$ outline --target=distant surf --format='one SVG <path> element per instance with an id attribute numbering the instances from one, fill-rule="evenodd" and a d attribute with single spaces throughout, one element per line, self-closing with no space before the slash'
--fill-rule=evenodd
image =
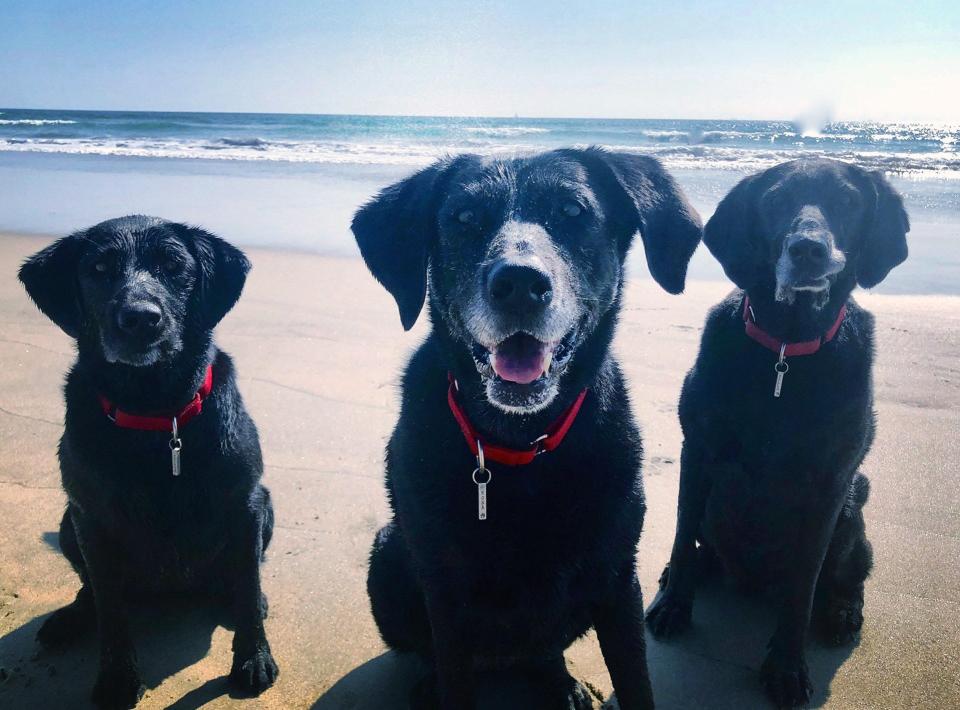
<path id="1" fill-rule="evenodd" d="M 566 145 L 602 145 L 612 149 L 655 155 L 671 168 L 752 171 L 803 155 L 826 155 L 876 169 L 919 177 L 960 178 L 960 126 L 866 122 L 836 122 L 814 127 L 783 121 L 474 118 L 218 113 L 111 112 L 3 109 L 0 120 L 0 151 L 176 159 L 285 162 L 297 163 L 409 166 L 423 165 L 443 155 L 464 152 L 486 154 L 532 151 Z"/>

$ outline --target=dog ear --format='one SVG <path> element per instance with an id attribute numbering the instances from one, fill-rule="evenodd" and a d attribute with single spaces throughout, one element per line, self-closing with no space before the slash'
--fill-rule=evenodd
<path id="1" fill-rule="evenodd" d="M 428 255 L 436 236 L 439 204 L 446 181 L 454 166 L 474 157 L 461 156 L 455 159 L 443 159 L 405 179 L 384 189 L 355 213 L 351 227 L 364 261 L 372 274 L 396 300 L 403 328 L 408 331 L 415 323 L 426 299 Z"/>
<path id="2" fill-rule="evenodd" d="M 23 263 L 18 274 L 30 297 L 42 312 L 68 335 L 74 338 L 78 336 L 81 318 L 77 271 L 81 243 L 84 237 L 82 231 L 60 239 L 32 256 Z"/>
<path id="3" fill-rule="evenodd" d="M 619 218 L 626 230 L 625 252 L 634 234 L 639 231 L 643 242 L 647 264 L 653 278 L 669 293 L 678 294 L 683 291 L 688 263 L 702 237 L 702 223 L 699 216 L 673 178 L 656 158 L 625 153 L 611 153 L 596 147 L 571 152 L 590 167 L 599 162 L 607 168 L 621 197 L 622 210 L 614 218 Z"/>
<path id="4" fill-rule="evenodd" d="M 170 228 L 192 249 L 199 266 L 199 282 L 197 286 L 200 301 L 201 317 L 204 327 L 211 329 L 230 311 L 241 295 L 251 264 L 243 252 L 226 241 L 200 228 L 181 224 L 170 224 Z"/>
<path id="5" fill-rule="evenodd" d="M 744 178 L 732 188 L 720 202 L 704 229 L 704 244 L 721 265 L 728 278 L 741 288 L 746 289 L 759 278 L 763 263 L 762 243 L 754 233 L 757 227 L 757 204 L 760 194 L 760 178 L 762 173 Z"/>
<path id="6" fill-rule="evenodd" d="M 859 256 L 856 267 L 858 284 L 865 288 L 870 288 L 880 283 L 892 269 L 904 261 L 908 255 L 906 236 L 910 228 L 908 216 L 901 197 L 889 183 L 881 171 L 871 171 L 868 175 L 876 191 L 876 202 L 871 222 L 862 238 Z"/>

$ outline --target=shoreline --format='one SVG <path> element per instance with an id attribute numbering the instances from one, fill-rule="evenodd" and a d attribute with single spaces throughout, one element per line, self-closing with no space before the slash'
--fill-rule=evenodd
<path id="1" fill-rule="evenodd" d="M 248 255 L 261 254 L 289 255 L 363 265 L 359 251 L 349 253 L 339 250 L 322 251 L 302 245 L 252 245 L 237 243 Z M 867 290 L 857 287 L 852 294 L 855 299 L 869 301 L 876 299 L 926 299 L 932 303 L 940 299 L 955 299 L 960 308 L 960 282 L 955 293 L 899 291 L 888 292 L 881 286 L 875 289 Z M 19 229 L 9 230 L 0 225 L 0 244 L 5 240 L 33 240 L 37 246 L 32 250 L 37 251 L 53 241 L 70 233 L 54 234 Z M 687 290 L 701 285 L 711 288 L 732 290 L 736 286 L 724 277 L 718 263 L 708 277 L 697 277 L 696 263 L 692 261 L 687 280 Z M 642 247 L 635 243 L 631 250 L 626 281 L 653 284 L 642 255 Z M 713 260 L 702 243 L 694 256 L 695 260 Z"/>
<path id="2" fill-rule="evenodd" d="M 0 231 L 61 235 L 124 214 L 151 214 L 202 226 L 243 248 L 257 247 L 328 256 L 357 256 L 356 246 L 348 228 L 355 210 L 386 186 L 412 173 L 411 166 L 371 165 L 303 165 L 228 161 L 6 153 L 0 150 L 0 192 L 12 195 L 0 217 Z M 874 290 L 878 293 L 960 294 L 960 181 L 892 178 L 895 187 L 903 194 L 911 218 L 910 257 Z M 704 222 L 710 217 L 719 201 L 745 173 L 739 171 L 703 168 L 671 170 Z M 698 249 L 690 263 L 688 274 L 692 281 L 726 280 L 722 269 L 703 246 Z M 636 278 L 647 278 L 647 268 L 642 247 L 637 242 L 628 256 L 628 271 Z"/>

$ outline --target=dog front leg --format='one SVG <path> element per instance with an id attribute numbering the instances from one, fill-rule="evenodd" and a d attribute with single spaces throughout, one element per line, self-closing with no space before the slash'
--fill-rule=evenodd
<path id="1" fill-rule="evenodd" d="M 653 697 L 647 664 L 643 617 L 643 605 L 641 588 L 632 561 L 629 568 L 624 570 L 619 578 L 616 593 L 595 608 L 593 620 L 604 659 L 610 674 L 619 705 L 622 710 L 647 710 L 654 707 Z"/>
<path id="2" fill-rule="evenodd" d="M 802 511 L 793 547 L 787 551 L 790 561 L 782 582 L 784 595 L 779 608 L 777 627 L 768 645 L 769 650 L 761 670 L 763 681 L 769 696 L 780 707 L 797 707 L 805 705 L 811 697 L 812 689 L 804 652 L 817 580 L 844 500 L 842 492 L 837 490 L 828 507 L 819 509 L 812 508 Z"/>
<path id="3" fill-rule="evenodd" d="M 93 594 L 99 634 L 100 652 L 100 669 L 92 694 L 93 703 L 102 708 L 125 709 L 134 707 L 145 690 L 139 675 L 135 650 L 130 636 L 128 615 L 124 598 L 124 571 L 121 551 L 107 533 L 75 511 L 73 518 L 74 528 Z"/>
<path id="4" fill-rule="evenodd" d="M 233 641 L 233 661 L 229 680 L 244 693 L 258 695 L 271 686 L 279 673 L 266 636 L 263 622 L 265 615 L 265 598 L 261 591 L 260 570 L 264 544 L 262 510 L 245 511 L 235 531 L 235 594 L 236 630 Z"/>
<path id="5" fill-rule="evenodd" d="M 474 673 L 472 645 L 463 627 L 462 618 L 466 605 L 459 599 L 456 592 L 443 584 L 424 583 L 424 594 L 432 635 L 438 706 L 441 710 L 471 710 L 475 705 Z"/>
<path id="6" fill-rule="evenodd" d="M 699 534 L 709 491 L 709 482 L 703 464 L 703 454 L 686 440 L 682 447 L 677 527 L 669 564 L 664 573 L 666 584 L 662 592 L 647 611 L 646 620 L 655 637 L 668 638 L 679 634 L 690 626 L 698 571 L 696 540 Z"/>

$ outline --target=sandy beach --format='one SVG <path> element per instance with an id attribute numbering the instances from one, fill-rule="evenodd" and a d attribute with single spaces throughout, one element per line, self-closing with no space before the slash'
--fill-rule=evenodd
<path id="1" fill-rule="evenodd" d="M 265 481 L 274 495 L 278 527 L 262 575 L 271 606 L 267 629 L 281 672 L 277 685 L 257 700 L 231 699 L 225 678 L 230 666 L 230 633 L 209 610 L 147 607 L 136 612 L 135 639 L 148 692 L 139 708 L 239 707 L 332 710 L 388 710 L 405 707 L 406 692 L 422 671 L 416 662 L 386 652 L 369 611 L 365 589 L 366 560 L 373 533 L 389 516 L 382 481 L 382 450 L 397 414 L 397 378 L 406 357 L 425 334 L 425 323 L 404 334 L 393 303 L 356 259 L 249 249 L 254 266 L 241 302 L 219 327 L 218 341 L 237 361 L 242 393 L 260 431 L 266 466 Z M 960 487 L 956 475 L 960 447 L 960 296 L 858 295 L 859 300 L 877 316 L 878 351 L 875 373 L 879 434 L 864 467 L 873 484 L 865 514 L 877 562 L 867 586 L 864 632 L 858 646 L 829 651 L 812 643 L 809 660 L 816 691 L 814 706 L 831 708 L 960 707 Z M 44 616 L 73 598 L 79 581 L 56 548 L 56 531 L 65 501 L 55 454 L 64 414 L 60 386 L 74 355 L 71 341 L 36 310 L 14 277 L 21 259 L 45 245 L 47 238 L 0 234 L 0 627 L 0 706 L 24 708 L 85 708 L 98 665 L 94 640 L 59 654 L 41 653 L 33 638 Z M 651 601 L 673 537 L 681 441 L 675 406 L 683 375 L 694 360 L 705 311 L 731 288 L 723 282 L 694 281 L 682 297 L 670 297 L 648 280 L 631 282 L 616 345 L 629 380 L 647 451 L 644 473 L 649 506 L 638 561 L 646 602 Z M 694 613 L 694 629 L 685 639 L 667 644 L 649 640 L 649 660 L 659 708 L 767 708 L 756 675 L 772 625 L 770 611 L 726 591 L 704 592 Z M 611 688 L 594 634 L 567 652 L 572 672 L 607 695 Z"/>

